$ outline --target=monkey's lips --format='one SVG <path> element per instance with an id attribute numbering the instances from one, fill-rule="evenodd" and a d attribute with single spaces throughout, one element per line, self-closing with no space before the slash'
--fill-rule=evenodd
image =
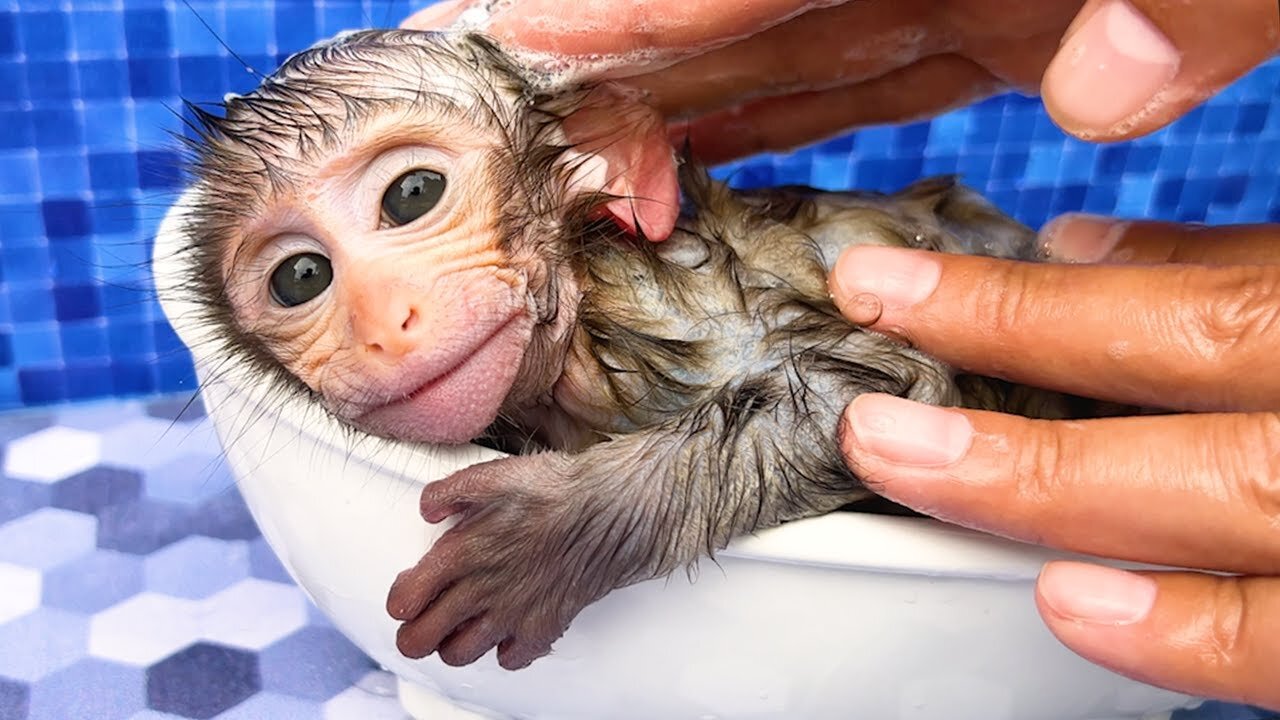
<path id="1" fill-rule="evenodd" d="M 528 341 L 532 319 L 522 315 L 509 320 L 463 356 L 457 364 L 427 380 L 404 398 L 368 410 L 353 420 L 356 425 L 376 434 L 408 441 L 445 443 L 464 443 L 476 438 L 495 420 L 502 404 L 515 382 Z"/>

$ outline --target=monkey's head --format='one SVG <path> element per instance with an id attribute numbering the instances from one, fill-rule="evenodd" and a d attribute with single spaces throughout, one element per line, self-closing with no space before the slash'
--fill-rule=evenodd
<path id="1" fill-rule="evenodd" d="M 528 77 L 489 42 L 476 36 L 396 30 L 350 33 L 294 56 L 250 95 L 228 98 L 220 117 L 196 109 L 201 139 L 193 144 L 196 197 L 189 238 L 199 269 L 190 282 L 232 351 L 246 356 L 262 370 L 318 395 L 328 409 L 352 425 L 383 436 L 431 442 L 463 442 L 479 436 L 510 402 L 528 402 L 553 385 L 570 338 L 578 295 L 565 239 L 607 216 L 635 233 L 658 239 L 671 232 L 677 212 L 675 165 L 661 119 L 651 109 L 607 85 L 553 95 L 535 93 Z"/>

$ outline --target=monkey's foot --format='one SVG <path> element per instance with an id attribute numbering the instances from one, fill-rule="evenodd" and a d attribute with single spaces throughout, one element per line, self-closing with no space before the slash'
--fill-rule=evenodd
<path id="1" fill-rule="evenodd" d="M 625 530 L 617 519 L 618 498 L 597 491 L 598 485 L 572 475 L 568 456 L 550 453 L 480 463 L 425 487 L 421 501 L 422 516 L 432 523 L 457 515 L 460 521 L 446 532 L 415 567 L 400 574 L 390 591 L 387 611 L 402 623 L 396 642 L 402 654 L 415 659 L 436 652 L 447 665 L 464 665 L 475 661 L 496 646 L 501 667 L 521 669 L 547 653 L 581 609 L 618 585 L 617 579 L 631 569 L 615 535 Z"/>

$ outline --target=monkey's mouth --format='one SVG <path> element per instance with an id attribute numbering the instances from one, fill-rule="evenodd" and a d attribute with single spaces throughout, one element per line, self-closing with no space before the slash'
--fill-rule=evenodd
<path id="1" fill-rule="evenodd" d="M 352 420 L 353 424 L 377 434 L 416 442 L 465 443 L 480 435 L 496 418 L 502 404 L 515 382 L 530 335 L 532 320 L 527 314 L 518 314 L 500 326 L 450 367 L 431 376 L 406 395 L 361 413 Z"/>

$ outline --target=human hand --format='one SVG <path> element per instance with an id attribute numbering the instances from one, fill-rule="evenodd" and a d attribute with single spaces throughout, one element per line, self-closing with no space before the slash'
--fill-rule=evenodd
<path id="1" fill-rule="evenodd" d="M 598 0 L 577 5 L 551 0 L 519 0 L 494 13 L 482 27 L 507 48 L 549 58 L 552 66 L 578 65 L 587 79 L 624 79 L 649 93 L 651 101 L 671 122 L 689 121 L 673 129 L 678 139 L 688 136 L 695 155 L 711 164 L 759 151 L 785 149 L 821 139 L 856 126 L 921 119 L 1004 90 L 1042 91 L 1050 115 L 1070 133 L 1092 140 L 1116 140 L 1145 134 L 1166 125 L 1280 49 L 1280 14 L 1274 0 L 1222 0 L 1218 2 L 1172 2 L 1168 0 L 1057 0 L 922 0 L 880 1 L 746 0 L 727 13 L 721 3 L 666 0 Z M 472 0 L 449 0 L 414 14 L 404 26 L 425 29 L 447 25 L 473 4 Z"/>
<path id="2" fill-rule="evenodd" d="M 1076 562 L 1050 562 L 1039 576 L 1035 599 L 1045 623 L 1064 644 L 1093 662 L 1149 683 L 1196 695 L 1280 709 L 1280 412 L 1280 225 L 1198 228 L 1158 223 L 1124 223 L 1068 217 L 1049 226 L 1044 238 L 1054 258 L 1103 264 L 1035 264 L 877 248 L 854 248 L 841 257 L 830 279 L 835 300 L 851 321 L 894 334 L 966 371 L 1141 406 L 1203 412 L 1074 422 L 1035 421 L 995 413 L 930 407 L 882 395 L 862 395 L 849 406 L 843 444 L 848 463 L 869 486 L 890 499 L 942 519 L 1016 539 L 1116 559 L 1237 574 L 1232 576 L 1191 572 L 1129 572 Z"/>

